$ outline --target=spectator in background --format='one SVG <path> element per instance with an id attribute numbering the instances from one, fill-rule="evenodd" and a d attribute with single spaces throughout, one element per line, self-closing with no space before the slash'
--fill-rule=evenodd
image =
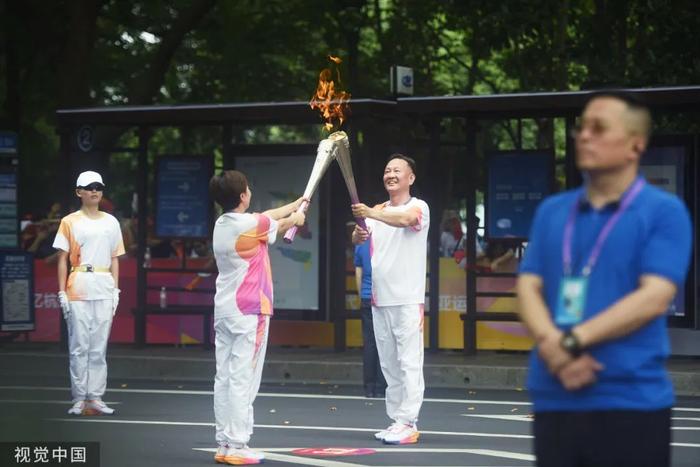
<path id="1" fill-rule="evenodd" d="M 454 211 L 446 210 L 445 213 L 441 228 L 440 247 L 440 255 L 443 257 L 452 257 L 457 249 L 459 243 L 463 236 L 463 232 L 460 220 L 456 213 Z"/>
<path id="2" fill-rule="evenodd" d="M 461 268 L 467 269 L 466 244 L 467 236 L 465 232 L 461 237 L 460 241 L 454 250 L 452 256 Z M 484 263 L 485 256 L 484 241 L 482 236 L 477 231 L 476 236 L 476 267 L 482 268 L 486 266 Z M 472 220 L 474 225 L 478 226 L 480 224 L 480 220 L 476 215 Z"/>
<path id="3" fill-rule="evenodd" d="M 486 262 L 485 266 L 489 268 L 491 272 L 516 272 L 518 266 L 512 261 L 515 257 L 515 252 L 508 240 L 495 238 L 488 241 L 486 247 L 485 256 Z"/>
<path id="4" fill-rule="evenodd" d="M 31 244 L 27 246 L 26 251 L 33 253 L 35 258 L 40 259 L 45 259 L 54 255 L 56 251 L 53 247 L 53 242 L 57 232 L 60 220 L 52 220 L 46 219 L 34 224 L 36 234 L 33 239 Z"/>
<path id="5" fill-rule="evenodd" d="M 381 369 L 374 332 L 372 310 L 372 271 L 369 242 L 365 242 L 355 246 L 354 259 L 356 285 L 361 302 L 360 308 L 362 323 L 363 347 L 363 384 L 366 398 L 378 397 L 384 397 L 386 383 Z"/>

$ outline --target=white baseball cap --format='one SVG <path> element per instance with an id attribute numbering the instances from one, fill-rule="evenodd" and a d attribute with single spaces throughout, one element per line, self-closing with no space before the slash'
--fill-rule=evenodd
<path id="1" fill-rule="evenodd" d="M 92 171 L 85 171 L 80 174 L 77 179 L 76 183 L 76 187 L 85 187 L 93 183 L 101 183 L 104 187 L 104 183 L 100 174 L 96 172 Z"/>

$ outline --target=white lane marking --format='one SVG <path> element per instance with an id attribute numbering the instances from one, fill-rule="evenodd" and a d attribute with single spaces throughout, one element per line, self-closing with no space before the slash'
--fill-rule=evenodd
<path id="1" fill-rule="evenodd" d="M 486 456 L 520 460 L 535 461 L 535 456 L 533 455 L 507 451 L 486 449 L 461 449 L 447 448 L 443 449 L 439 448 L 402 448 L 381 448 L 375 449 L 379 452 L 402 452 L 406 453 L 410 452 L 433 453 L 466 453 Z"/>
<path id="2" fill-rule="evenodd" d="M 337 461 L 333 461 L 328 459 L 320 459 L 305 457 L 300 457 L 289 455 L 271 453 L 266 455 L 266 459 L 295 464 L 304 465 L 323 467 L 370 467 L 363 464 L 357 464 Z"/>
<path id="3" fill-rule="evenodd" d="M 265 461 L 272 460 L 294 464 L 306 465 L 324 467 L 369 467 L 362 464 L 350 463 L 326 459 L 322 459 L 310 457 L 279 454 L 272 452 L 290 452 L 297 448 L 292 448 L 274 449 L 256 448 L 254 449 L 265 453 Z M 193 448 L 193 450 L 205 452 L 216 452 L 216 448 Z"/>
<path id="4" fill-rule="evenodd" d="M 107 391 L 117 393 L 130 393 L 151 394 L 174 395 L 213 395 L 213 391 L 178 390 L 145 389 L 108 388 Z M 56 391 L 70 391 L 70 388 L 66 387 L 58 387 L 46 386 L 42 387 L 26 386 L 0 386 L 0 390 L 17 390 Z"/>
<path id="5" fill-rule="evenodd" d="M 460 414 L 461 416 L 466 417 L 482 418 L 493 419 L 505 420 L 510 421 L 516 421 L 533 422 L 535 418 L 525 415 L 497 415 L 475 414 Z"/>
<path id="6" fill-rule="evenodd" d="M 125 424 L 159 425 L 172 426 L 193 426 L 212 427 L 216 424 L 208 422 L 175 422 L 151 420 L 135 421 L 137 420 L 107 419 L 97 419 L 75 418 L 49 418 L 48 421 L 73 422 L 98 423 Z M 256 428 L 259 425 L 255 425 Z"/>
<path id="7" fill-rule="evenodd" d="M 213 427 L 215 423 L 203 422 L 175 422 L 152 420 L 90 419 L 73 418 L 53 418 L 47 420 L 69 422 L 102 423 L 127 424 L 161 425 L 180 426 L 202 426 Z M 268 425 L 260 424 L 256 424 L 253 426 L 257 428 L 280 429 L 353 432 L 375 432 L 381 430 L 378 428 L 329 427 L 315 426 Z M 438 431 L 420 430 L 421 434 L 427 434 L 445 436 L 462 436 L 517 439 L 533 439 L 532 435 L 494 433 Z M 672 427 L 671 430 L 686 431 L 700 431 L 700 427 Z"/>
<path id="8" fill-rule="evenodd" d="M 386 447 L 382 448 L 370 448 L 379 453 L 408 453 L 433 454 L 437 453 L 448 454 L 470 454 L 518 460 L 535 461 L 535 456 L 530 454 L 524 454 L 515 452 L 498 450 L 484 449 L 454 448 L 440 448 L 402 447 Z M 268 458 L 268 453 L 279 452 L 291 452 L 298 448 L 260 448 L 259 450 L 265 452 Z M 216 452 L 216 448 L 192 448 L 195 450 L 210 452 Z M 305 459 L 313 459 L 315 458 L 302 457 Z M 348 464 L 353 465 L 357 466 L 357 464 Z"/>
<path id="9" fill-rule="evenodd" d="M 329 395 L 319 394 L 295 394 L 273 393 L 259 393 L 256 397 L 283 398 L 312 399 L 345 400 L 360 400 L 364 401 L 373 400 L 380 401 L 384 399 L 369 399 L 362 396 Z M 202 395 L 213 396 L 213 391 L 189 390 L 140 389 L 116 388 L 109 388 L 108 392 L 119 393 L 150 394 L 175 395 Z M 425 398 L 424 402 L 464 404 L 502 405 L 531 406 L 531 402 L 515 401 L 480 400 L 460 399 L 451 399 Z M 70 391 L 69 387 L 45 387 L 23 386 L 0 386 L 0 390 L 25 390 L 48 391 Z M 673 407 L 672 411 L 689 412 L 700 412 L 700 408 L 690 407 Z"/>
<path id="10" fill-rule="evenodd" d="M 72 405 L 73 403 L 72 401 L 58 400 L 29 399 L 0 399 L 0 403 L 10 403 L 15 404 L 19 403 L 44 404 L 51 404 Z M 112 401 L 103 401 L 108 405 L 117 405 L 122 404 L 122 402 Z"/>
<path id="11" fill-rule="evenodd" d="M 479 418 L 494 419 L 510 421 L 514 421 L 533 422 L 535 418 L 530 416 L 524 415 L 503 415 L 481 414 L 460 414 L 461 416 L 468 417 Z M 694 417 L 672 417 L 671 420 L 676 420 L 691 421 L 700 422 L 700 418 Z"/>
<path id="12" fill-rule="evenodd" d="M 93 419 L 71 418 L 52 418 L 51 421 L 94 423 L 136 424 L 153 425 L 188 426 L 202 426 L 213 427 L 215 423 L 203 422 L 176 422 L 152 420 L 133 420 L 111 419 Z M 350 432 L 378 432 L 381 428 L 328 427 L 320 426 L 267 425 L 263 424 L 254 424 L 255 428 L 302 430 L 327 431 Z M 420 434 L 426 434 L 448 436 L 463 436 L 518 439 L 531 439 L 532 435 L 491 433 L 467 432 L 432 431 L 420 430 Z"/>
<path id="13" fill-rule="evenodd" d="M 332 395 L 334 394 L 295 394 L 273 393 L 258 393 L 257 397 L 304 399 L 357 400 L 367 401 L 370 400 L 379 401 L 384 400 L 375 398 L 369 399 L 362 396 Z M 144 389 L 110 388 L 106 390 L 111 393 L 161 394 L 164 395 L 204 395 L 213 396 L 213 391 L 191 390 Z M 532 405 L 530 402 L 518 401 L 479 400 L 460 399 L 425 398 L 423 402 L 445 403 L 468 404 L 507 405 L 528 406 Z M 68 387 L 43 387 L 21 386 L 0 386 L 0 390 L 14 390 L 65 391 L 69 391 Z"/>

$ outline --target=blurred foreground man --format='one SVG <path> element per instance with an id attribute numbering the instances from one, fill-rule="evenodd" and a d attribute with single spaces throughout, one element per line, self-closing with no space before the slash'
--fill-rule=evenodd
<path id="1" fill-rule="evenodd" d="M 584 186 L 549 197 L 538 207 L 517 285 L 519 314 L 537 343 L 530 359 L 528 387 L 535 406 L 535 450 L 538 466 L 661 467 L 670 465 L 670 424 L 674 393 L 664 365 L 670 350 L 666 325 L 666 312 L 676 293 L 683 287 L 691 253 L 691 221 L 682 200 L 650 185 L 638 173 L 640 158 L 646 148 L 651 124 L 649 110 L 631 95 L 617 92 L 594 93 L 588 100 L 575 135 L 577 167 L 584 173 Z"/>

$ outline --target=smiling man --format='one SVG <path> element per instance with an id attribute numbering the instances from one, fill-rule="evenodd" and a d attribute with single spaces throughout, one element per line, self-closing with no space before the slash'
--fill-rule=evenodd
<path id="1" fill-rule="evenodd" d="M 387 383 L 386 396 L 386 408 L 389 418 L 394 421 L 388 428 L 375 434 L 375 438 L 387 444 L 408 444 L 417 442 L 419 434 L 416 424 L 423 399 L 424 386 L 423 371 L 423 321 L 425 296 L 427 239 L 429 224 L 429 207 L 424 201 L 411 196 L 410 189 L 416 179 L 415 162 L 412 158 L 399 154 L 393 154 L 386 165 L 383 178 L 384 186 L 389 196 L 389 200 L 372 208 L 360 203 L 352 206 L 353 216 L 367 218 L 367 231 L 357 225 L 353 233 L 353 243 L 359 244 L 369 240 L 372 271 L 372 308 L 374 331 L 381 367 Z"/>
<path id="2" fill-rule="evenodd" d="M 584 174 L 585 186 L 549 197 L 537 209 L 517 284 L 518 306 L 521 318 L 537 343 L 530 360 L 528 387 L 535 409 L 534 433 L 538 467 L 590 466 L 595 467 L 662 467 L 670 464 L 670 425 L 673 388 L 664 366 L 669 349 L 665 312 L 685 279 L 691 252 L 691 221 L 682 200 L 648 184 L 638 173 L 639 162 L 647 144 L 651 123 L 649 110 L 632 95 L 618 92 L 593 93 L 586 105 L 575 133 L 577 167 Z"/>

